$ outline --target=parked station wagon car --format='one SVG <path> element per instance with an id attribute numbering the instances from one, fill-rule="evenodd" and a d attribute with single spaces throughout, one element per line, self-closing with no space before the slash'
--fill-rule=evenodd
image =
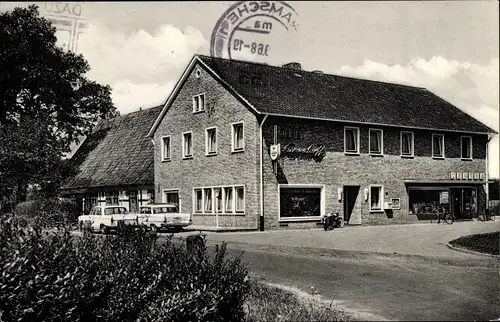
<path id="1" fill-rule="evenodd" d="M 86 229 L 92 231 L 99 231 L 104 234 L 108 233 L 112 230 L 117 230 L 119 225 L 128 225 L 137 226 L 138 220 L 137 215 L 133 214 L 129 214 L 128 210 L 124 206 L 95 206 L 88 215 L 79 216 L 78 219 L 80 230 Z"/>
<path id="2" fill-rule="evenodd" d="M 192 224 L 191 214 L 187 213 L 179 213 L 179 210 L 177 206 L 173 204 L 149 204 L 141 206 L 139 210 L 138 221 L 139 225 L 145 226 L 155 232 L 161 229 L 166 229 L 171 228 L 178 229 Z"/>

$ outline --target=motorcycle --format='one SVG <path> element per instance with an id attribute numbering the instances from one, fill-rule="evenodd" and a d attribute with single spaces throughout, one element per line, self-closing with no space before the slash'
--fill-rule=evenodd
<path id="1" fill-rule="evenodd" d="M 332 230 L 335 228 L 339 228 L 343 227 L 343 218 L 338 214 L 340 213 L 328 213 L 324 215 L 323 220 L 324 231 L 330 230 Z"/>

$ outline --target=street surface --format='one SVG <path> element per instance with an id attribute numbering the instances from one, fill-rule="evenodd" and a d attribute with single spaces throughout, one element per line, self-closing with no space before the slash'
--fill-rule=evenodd
<path id="1" fill-rule="evenodd" d="M 412 225 L 369 227 L 352 227 L 326 232 L 321 229 L 242 233 L 207 233 L 207 244 L 212 245 L 226 240 L 231 255 L 237 255 L 243 250 L 243 259 L 253 274 L 264 277 L 267 281 L 308 291 L 312 285 L 326 299 L 334 300 L 338 304 L 348 308 L 366 312 L 394 320 L 489 320 L 500 318 L 499 259 L 459 252 L 446 248 L 446 242 L 462 235 L 482 232 L 497 231 L 499 222 L 480 223 L 467 222 L 450 225 Z"/>

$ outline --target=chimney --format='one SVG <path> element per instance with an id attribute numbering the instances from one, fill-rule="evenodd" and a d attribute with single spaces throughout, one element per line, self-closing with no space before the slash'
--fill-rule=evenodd
<path id="1" fill-rule="evenodd" d="M 296 62 L 292 62 L 282 65 L 283 68 L 287 68 L 299 71 L 301 71 L 301 64 Z"/>

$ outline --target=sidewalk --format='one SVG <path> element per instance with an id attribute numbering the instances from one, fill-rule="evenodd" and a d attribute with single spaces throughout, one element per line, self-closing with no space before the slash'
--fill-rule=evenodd
<path id="1" fill-rule="evenodd" d="M 500 221 L 479 222 L 475 221 L 468 222 L 457 222 L 451 225 L 423 223 L 403 225 L 352 227 L 346 227 L 325 232 L 322 228 L 289 230 L 278 230 L 259 232 L 230 232 L 224 233 L 204 232 L 207 236 L 208 241 L 218 243 L 225 241 L 229 243 L 241 243 L 258 245 L 281 246 L 299 247 L 382 253 L 412 255 L 456 259 L 479 259 L 483 256 L 450 250 L 446 245 L 451 240 L 465 235 L 500 231 Z"/>

